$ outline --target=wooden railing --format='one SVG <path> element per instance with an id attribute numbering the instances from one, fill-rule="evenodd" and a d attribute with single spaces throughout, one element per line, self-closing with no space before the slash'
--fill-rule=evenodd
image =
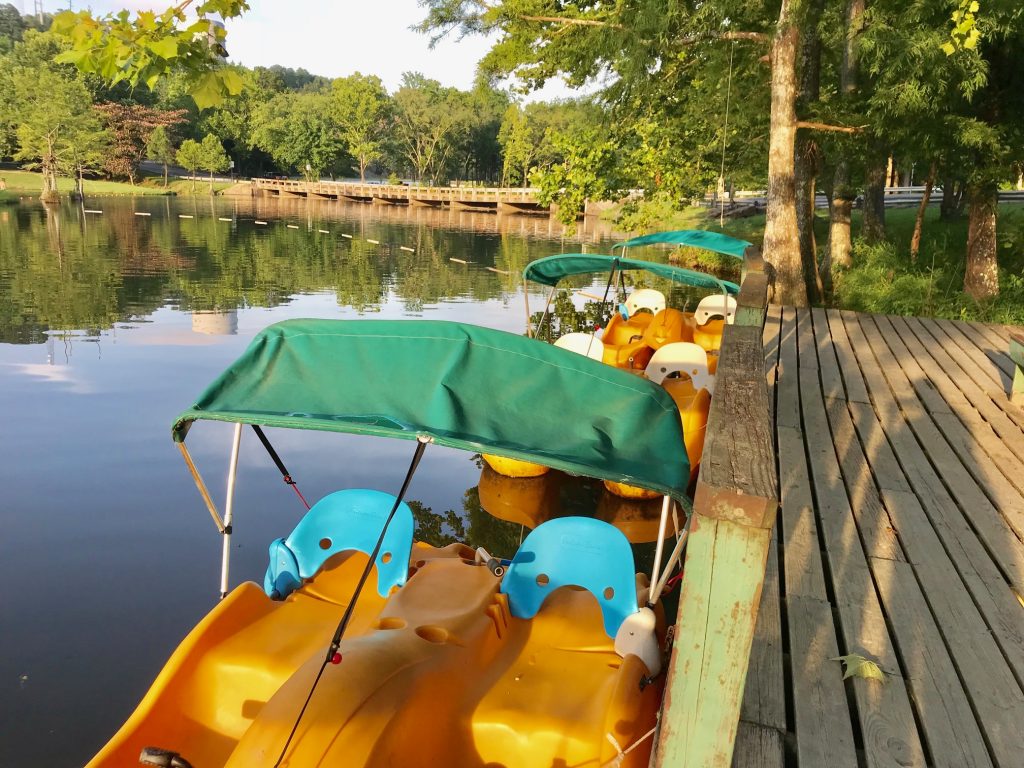
<path id="1" fill-rule="evenodd" d="M 730 768 L 772 529 L 778 508 L 778 492 L 770 410 L 765 376 L 762 337 L 769 281 L 759 252 L 754 247 L 748 249 L 735 323 L 725 328 L 692 517 L 673 650 L 669 665 L 663 709 L 651 764 L 657 768 Z"/>
<path id="2" fill-rule="evenodd" d="M 255 189 L 295 195 L 313 195 L 325 197 L 339 197 L 433 203 L 462 203 L 539 205 L 537 200 L 538 190 L 531 188 L 504 188 L 461 186 L 456 187 L 321 181 L 308 181 L 265 179 L 254 179 L 252 183 Z"/>
<path id="3" fill-rule="evenodd" d="M 1009 356 L 1014 364 L 1014 378 L 1011 387 L 1010 400 L 1012 403 L 1024 406 L 1024 336 L 1016 334 L 1012 334 L 1010 339 L 1009 350 Z"/>

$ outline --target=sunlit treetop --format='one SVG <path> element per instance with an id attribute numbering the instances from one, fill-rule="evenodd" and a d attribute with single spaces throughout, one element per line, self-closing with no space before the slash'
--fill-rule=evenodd
<path id="1" fill-rule="evenodd" d="M 162 12 L 140 11 L 133 16 L 126 9 L 114 14 L 95 16 L 89 11 L 64 11 L 54 17 L 51 31 L 69 40 L 71 47 L 56 58 L 61 63 L 75 64 L 82 72 L 97 74 L 110 84 L 126 82 L 133 87 L 143 84 L 152 90 L 162 77 L 174 70 L 186 74 L 190 95 L 200 109 L 218 106 L 229 96 L 237 95 L 243 89 L 243 81 L 235 70 L 226 66 L 225 29 L 216 17 L 227 19 L 238 17 L 250 7 L 246 0 L 185 0 Z"/>

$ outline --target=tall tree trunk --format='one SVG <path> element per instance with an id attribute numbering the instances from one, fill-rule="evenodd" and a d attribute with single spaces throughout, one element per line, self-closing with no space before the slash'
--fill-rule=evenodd
<path id="1" fill-rule="evenodd" d="M 863 209 L 863 236 L 869 242 L 878 242 L 885 239 L 885 192 L 888 158 L 886 152 L 876 146 L 870 149 L 866 178 Z"/>
<path id="2" fill-rule="evenodd" d="M 365 183 L 365 174 L 368 163 L 364 157 L 360 157 L 359 161 L 359 165 L 360 179 L 361 183 Z"/>
<path id="3" fill-rule="evenodd" d="M 797 220 L 802 265 L 808 298 L 812 304 L 823 299 L 823 287 L 818 267 L 817 248 L 814 231 L 816 178 L 819 171 L 819 149 L 812 137 L 805 131 L 798 134 L 796 140 L 795 171 Z M 825 0 L 812 0 L 807 7 L 803 21 L 803 35 L 800 51 L 800 83 L 798 99 L 799 111 L 804 112 L 820 98 L 821 45 L 818 29 Z"/>
<path id="4" fill-rule="evenodd" d="M 817 264 L 817 250 L 814 229 L 816 164 L 813 142 L 807 138 L 802 136 L 797 139 L 797 147 L 795 174 L 796 194 L 796 209 L 799 243 L 803 273 L 809 302 L 819 302 L 823 296 L 823 287 Z"/>
<path id="5" fill-rule="evenodd" d="M 827 291 L 831 289 L 835 268 L 848 268 L 852 263 L 852 247 L 851 224 L 853 201 L 846 193 L 834 193 L 830 203 L 829 257 L 825 262 L 822 279 Z"/>
<path id="6" fill-rule="evenodd" d="M 999 292 L 996 238 L 998 191 L 996 183 L 972 182 L 967 185 L 969 223 L 968 228 L 967 253 L 964 286 L 964 291 L 977 300 L 985 299 L 997 296 Z"/>
<path id="7" fill-rule="evenodd" d="M 824 270 L 823 282 L 827 289 L 831 289 L 833 275 L 837 267 L 848 268 L 852 262 L 851 212 L 855 195 L 851 186 L 849 164 L 846 158 L 852 147 L 849 140 L 841 145 L 842 156 L 837 162 L 834 174 L 830 204 L 829 254 Z M 866 0 L 847 0 L 845 15 L 845 31 L 840 72 L 840 90 L 845 101 L 856 94 L 859 69 L 856 44 L 857 38 L 863 29 L 863 19 L 866 8 Z"/>
<path id="8" fill-rule="evenodd" d="M 964 187 L 963 183 L 952 177 L 948 177 L 943 180 L 943 193 L 940 205 L 940 220 L 945 221 L 953 221 L 959 217 L 963 209 Z"/>
<path id="9" fill-rule="evenodd" d="M 782 0 L 778 25 L 771 47 L 771 105 L 766 222 L 763 245 L 764 256 L 775 268 L 775 300 L 780 303 L 797 306 L 806 306 L 808 302 L 802 273 L 796 209 L 795 160 L 796 114 L 795 108 L 797 92 L 796 63 L 800 32 L 795 22 L 791 0 Z"/>
<path id="10" fill-rule="evenodd" d="M 937 167 L 934 160 L 930 166 L 928 175 L 925 182 L 923 195 L 917 212 L 913 234 L 910 246 L 911 261 L 916 263 L 919 253 L 924 218 L 927 207 L 930 201 L 931 194 L 937 171 Z"/>

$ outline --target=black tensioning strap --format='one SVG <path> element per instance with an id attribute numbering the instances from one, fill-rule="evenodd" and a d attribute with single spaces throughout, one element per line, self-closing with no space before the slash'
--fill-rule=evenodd
<path id="1" fill-rule="evenodd" d="M 253 430 L 265 448 L 281 474 L 284 482 L 293 488 L 302 502 L 308 510 L 310 506 L 306 499 L 298 488 L 296 483 L 288 471 L 283 462 L 259 425 L 251 425 Z"/>
<path id="2" fill-rule="evenodd" d="M 341 659 L 338 650 L 342 639 L 349 623 L 359 596 L 372 569 L 383 543 L 388 527 L 402 502 L 417 468 L 428 441 L 420 437 L 417 443 L 417 447 L 398 495 L 391 510 L 382 527 L 381 532 L 364 568 L 344 614 L 335 631 L 329 648 L 303 705 L 273 768 L 279 767 L 289 747 L 304 714 L 328 663 L 340 663 Z"/>

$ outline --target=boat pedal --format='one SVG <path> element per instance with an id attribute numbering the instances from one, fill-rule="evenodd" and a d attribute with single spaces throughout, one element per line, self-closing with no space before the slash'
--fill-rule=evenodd
<path id="1" fill-rule="evenodd" d="M 159 768 L 192 768 L 191 764 L 176 752 L 154 747 L 144 747 L 139 757 L 139 764 L 147 766 L 155 766 Z"/>

